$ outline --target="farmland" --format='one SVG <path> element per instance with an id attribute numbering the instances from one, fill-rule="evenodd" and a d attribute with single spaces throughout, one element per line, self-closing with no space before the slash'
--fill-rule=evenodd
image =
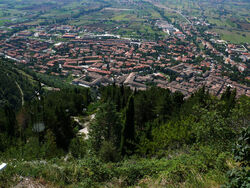
<path id="1" fill-rule="evenodd" d="M 243 0 L 239 1 L 234 1 L 230 0 L 226 1 L 216 1 L 212 0 L 208 1 L 197 0 L 199 1 L 189 0 L 178 1 L 167 0 L 163 0 L 159 1 L 149 0 L 152 4 L 157 4 L 161 6 L 165 6 L 169 8 L 164 10 L 167 12 L 165 14 L 170 17 L 173 21 L 177 20 L 174 17 L 173 12 L 180 12 L 184 15 L 188 17 L 196 17 L 201 18 L 207 21 L 210 25 L 210 29 L 214 31 L 218 31 L 218 34 L 221 34 L 223 39 L 227 40 L 230 42 L 240 43 L 245 42 L 250 42 L 249 38 L 250 30 L 250 22 L 249 12 L 250 6 L 248 2 Z"/>
<path id="2" fill-rule="evenodd" d="M 96 34 L 106 31 L 113 34 L 120 35 L 124 37 L 135 38 L 140 38 L 142 37 L 146 39 L 165 38 L 166 34 L 154 26 L 156 20 L 162 18 L 159 12 L 152 4 L 142 1 L 128 3 L 105 1 L 89 1 L 83 0 L 79 2 L 61 1 L 45 1 L 41 2 L 27 1 L 13 1 L 3 4 L 0 3 L 0 8 L 1 12 L 0 17 L 0 26 L 7 26 L 20 23 L 27 25 L 34 25 L 39 24 L 43 25 L 57 23 L 70 24 L 78 27 L 81 26 L 90 27 L 98 25 L 100 27 L 92 31 Z"/>
<path id="3" fill-rule="evenodd" d="M 234 43 L 239 43 L 250 42 L 250 32 L 247 32 L 234 30 L 228 31 L 230 30 L 215 29 L 214 31 L 218 33 L 219 35 L 220 33 L 221 38 L 224 40 L 230 41 Z"/>

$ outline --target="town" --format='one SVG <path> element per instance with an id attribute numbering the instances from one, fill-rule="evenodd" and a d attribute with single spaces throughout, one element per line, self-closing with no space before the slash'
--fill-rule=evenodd
<path id="1" fill-rule="evenodd" d="M 92 188 L 144 188 L 148 187 L 167 188 L 204 188 L 215 187 L 231 188 L 250 187 L 249 159 L 250 153 L 250 13 L 250 0 L 21 0 L 0 0 L 0 188 L 13 188 L 30 187 L 49 188 L 54 187 L 67 188 L 71 187 Z"/>
<path id="2" fill-rule="evenodd" d="M 231 79 L 228 74 L 234 70 L 240 74 L 245 74 L 244 80 L 249 83 L 250 78 L 247 74 L 247 64 L 250 58 L 249 46 L 231 44 L 219 39 L 216 33 L 210 32 L 206 32 L 202 33 L 196 26 L 206 24 L 194 18 L 190 19 L 192 24 L 187 23 L 179 25 L 179 29 L 163 20 L 157 20 L 155 25 L 167 33 L 168 37 L 162 40 L 154 41 L 126 38 L 110 33 L 104 32 L 98 27 L 76 27 L 68 25 L 59 25 L 39 26 L 33 25 L 24 27 L 22 24 L 16 25 L 18 31 L 7 38 L 8 30 L 0 30 L 0 55 L 12 60 L 19 64 L 25 64 L 31 69 L 39 73 L 63 77 L 72 77 L 71 83 L 85 87 L 98 87 L 110 84 L 126 85 L 134 89 L 144 90 L 149 86 L 156 86 L 169 89 L 173 92 L 180 91 L 187 97 L 200 87 L 205 86 L 214 94 L 218 96 L 229 86 L 236 89 L 238 95 L 245 95 L 250 96 L 250 87 Z M 93 30 L 100 30 L 99 35 L 93 34 Z"/>

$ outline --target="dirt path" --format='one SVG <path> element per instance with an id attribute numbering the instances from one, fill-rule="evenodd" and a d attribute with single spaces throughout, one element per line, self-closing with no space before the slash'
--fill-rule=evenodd
<path id="1" fill-rule="evenodd" d="M 24 94 L 22 89 L 16 80 L 15 83 L 21 94 L 21 99 L 22 103 L 21 101 L 22 107 L 24 104 Z M 6 76 L 9 77 L 8 73 L 6 73 Z"/>
<path id="2" fill-rule="evenodd" d="M 24 96 L 23 91 L 19 84 L 15 81 L 15 83 L 17 86 L 21 94 L 22 106 L 24 105 Z"/>
<path id="3" fill-rule="evenodd" d="M 15 186 L 12 188 L 46 188 L 48 187 L 44 185 L 29 178 L 25 178 Z"/>
<path id="4" fill-rule="evenodd" d="M 85 119 L 88 119 L 83 123 L 80 122 L 79 118 L 75 117 L 74 116 L 74 121 L 78 123 L 79 123 L 79 126 L 80 124 L 83 128 L 79 130 L 79 134 L 83 134 L 85 135 L 85 139 L 88 139 L 89 130 L 89 126 L 92 120 L 93 121 L 95 117 L 95 114 L 91 114 L 93 115 L 87 116 L 89 117 Z"/>

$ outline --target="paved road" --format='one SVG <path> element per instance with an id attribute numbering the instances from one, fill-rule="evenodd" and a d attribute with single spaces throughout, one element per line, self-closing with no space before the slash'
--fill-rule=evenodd
<path id="1" fill-rule="evenodd" d="M 145 1 L 150 3 L 159 8 L 162 8 L 167 10 L 170 11 L 174 12 L 178 14 L 182 17 L 190 24 L 192 24 L 192 22 L 185 16 L 179 11 L 174 9 L 172 9 L 168 7 L 157 2 L 153 2 L 150 0 L 145 0 Z"/>

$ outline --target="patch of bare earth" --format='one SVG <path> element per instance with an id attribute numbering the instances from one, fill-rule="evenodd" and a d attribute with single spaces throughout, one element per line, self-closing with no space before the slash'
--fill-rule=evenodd
<path id="1" fill-rule="evenodd" d="M 49 186 L 44 183 L 43 182 L 34 180 L 30 178 L 23 178 L 17 185 L 12 188 L 48 188 L 51 186 Z"/>

